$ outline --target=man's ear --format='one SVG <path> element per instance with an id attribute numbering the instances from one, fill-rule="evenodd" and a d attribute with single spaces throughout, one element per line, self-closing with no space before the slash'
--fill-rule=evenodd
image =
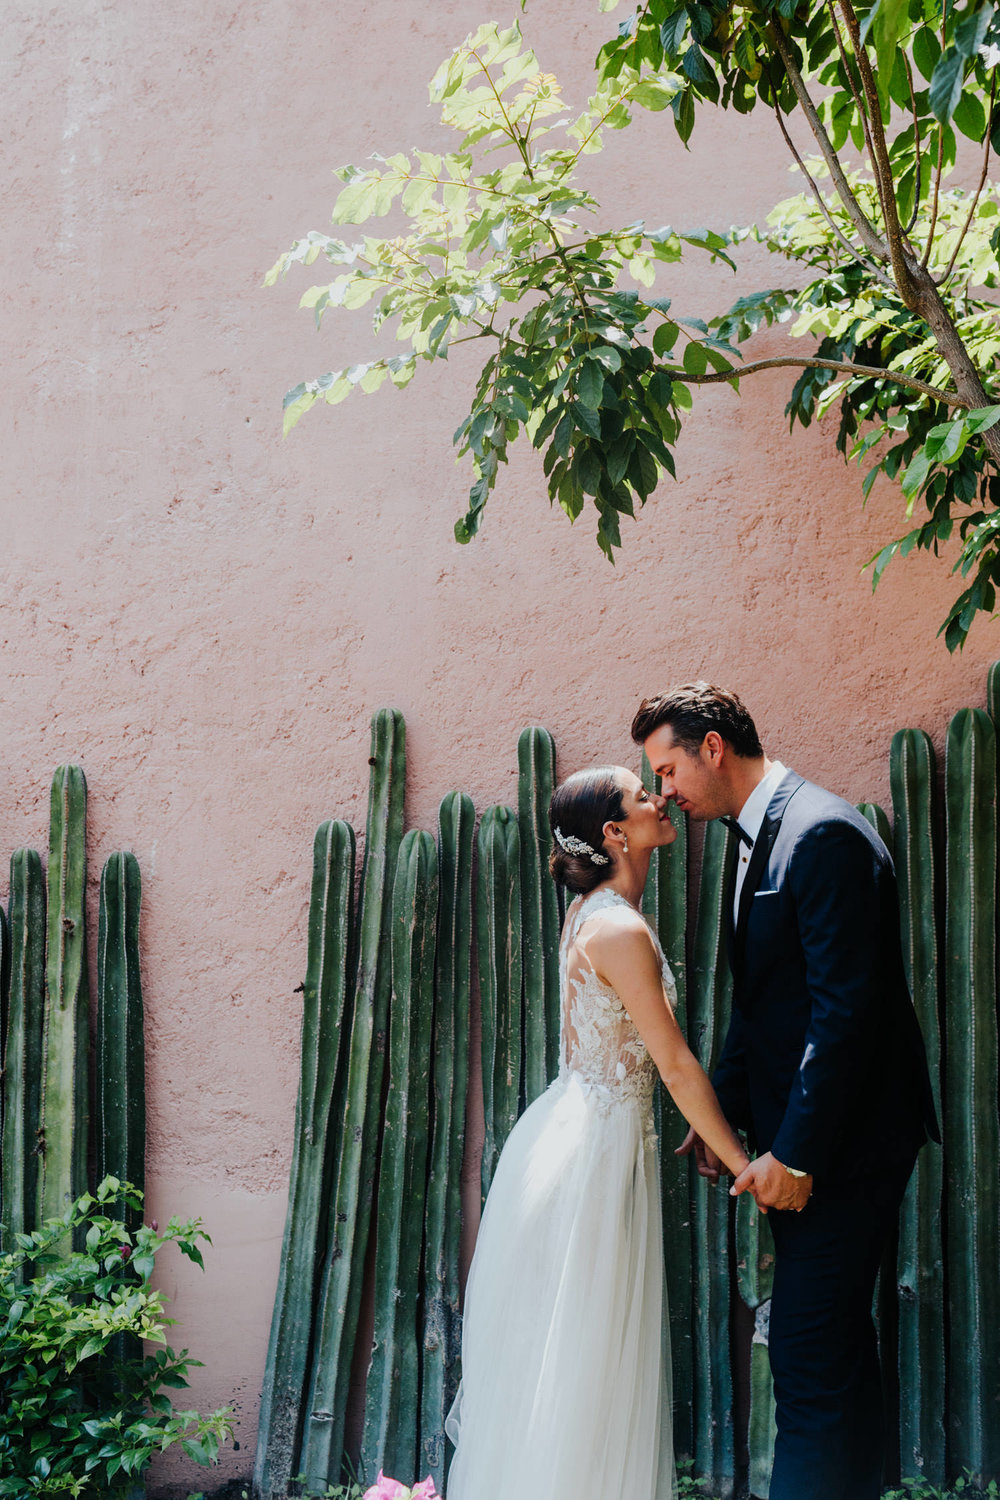
<path id="1" fill-rule="evenodd" d="M 719 733 L 715 731 L 708 731 L 703 742 L 703 746 L 712 765 L 717 768 L 721 765 L 725 755 L 726 743 Z"/>

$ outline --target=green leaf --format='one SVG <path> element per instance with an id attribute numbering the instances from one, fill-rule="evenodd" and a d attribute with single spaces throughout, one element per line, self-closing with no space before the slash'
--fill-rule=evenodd
<path id="1" fill-rule="evenodd" d="M 969 92 L 963 92 L 952 115 L 954 125 L 965 136 L 978 144 L 984 140 L 986 135 L 986 115 L 984 105 L 980 98 Z"/>
<path id="2" fill-rule="evenodd" d="M 983 408 L 978 408 L 967 412 L 964 418 L 965 426 L 970 434 L 978 434 L 994 426 L 1000 419 L 1000 405 L 994 405 Z"/>
<path id="3" fill-rule="evenodd" d="M 669 352 L 675 344 L 679 331 L 677 323 L 670 321 L 665 321 L 655 331 L 653 336 L 652 345 L 655 354 L 661 356 Z"/>
<path id="4" fill-rule="evenodd" d="M 898 41 L 903 30 L 908 24 L 908 0 L 878 0 L 874 15 L 873 31 L 879 74 L 888 83 L 890 78 Z"/>
<path id="5" fill-rule="evenodd" d="M 599 363 L 588 358 L 583 363 L 576 375 L 575 384 L 575 392 L 578 400 L 591 410 L 598 410 L 602 403 L 604 392 L 604 375 Z"/>
<path id="6" fill-rule="evenodd" d="M 628 465 L 635 445 L 635 437 L 631 431 L 626 430 L 610 447 L 607 458 L 607 471 L 609 479 L 612 485 L 618 485 L 624 479 L 628 469 Z"/>
<path id="7" fill-rule="evenodd" d="M 661 25 L 660 32 L 661 44 L 665 53 L 668 58 L 673 58 L 676 54 L 686 32 L 689 17 L 687 9 L 683 7 L 673 12 Z"/>
<path id="8" fill-rule="evenodd" d="M 955 46 L 964 59 L 975 59 L 994 15 L 992 4 L 985 4 L 966 15 L 956 24 L 954 36 Z"/>
<path id="9" fill-rule="evenodd" d="M 705 347 L 697 341 L 690 341 L 685 347 L 683 355 L 683 366 L 686 373 L 697 378 L 707 373 L 708 357 Z"/>
<path id="10" fill-rule="evenodd" d="M 951 118 L 962 92 L 964 59 L 954 48 L 950 48 L 941 58 L 934 70 L 930 85 L 929 98 L 930 109 L 936 118 L 943 124 L 947 124 Z"/>
<path id="11" fill-rule="evenodd" d="M 700 90 L 718 88 L 718 82 L 715 72 L 697 43 L 692 42 L 684 54 L 681 63 L 683 72 Z"/>
<path id="12" fill-rule="evenodd" d="M 925 25 L 915 33 L 913 41 L 913 60 L 925 80 L 930 81 L 941 55 L 941 46 L 932 27 Z"/>
<path id="13" fill-rule="evenodd" d="M 933 464 L 933 460 L 923 448 L 917 453 L 904 472 L 901 478 L 901 485 L 904 495 L 909 499 L 913 499 L 925 482 Z"/>
<path id="14" fill-rule="evenodd" d="M 579 401 L 572 401 L 569 406 L 578 427 L 593 437 L 600 438 L 601 434 L 601 426 L 599 414 Z"/>
<path id="15" fill-rule="evenodd" d="M 597 494 L 604 471 L 598 456 L 588 444 L 583 444 L 576 451 L 572 465 L 573 475 L 580 488 L 586 493 L 593 496 Z"/>

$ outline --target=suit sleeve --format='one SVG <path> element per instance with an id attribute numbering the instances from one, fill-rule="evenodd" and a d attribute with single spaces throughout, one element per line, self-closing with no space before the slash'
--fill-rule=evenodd
<path id="1" fill-rule="evenodd" d="M 738 1010 L 734 1010 L 722 1052 L 712 1076 L 712 1083 L 718 1097 L 720 1105 L 728 1121 L 737 1129 L 750 1132 L 752 1127 L 749 1093 L 743 1017 Z"/>
<path id="2" fill-rule="evenodd" d="M 782 1164 L 815 1174 L 827 1172 L 833 1160 L 838 1133 L 857 1087 L 864 1037 L 877 1010 L 882 941 L 879 857 L 862 833 L 845 820 L 817 825 L 801 836 L 792 853 L 788 871 L 805 965 L 810 1014 L 801 1059 L 790 1091 L 785 1113 L 770 1150 Z"/>

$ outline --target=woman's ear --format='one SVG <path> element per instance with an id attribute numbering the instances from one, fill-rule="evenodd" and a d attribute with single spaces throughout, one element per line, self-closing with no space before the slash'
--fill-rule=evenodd
<path id="1" fill-rule="evenodd" d="M 625 837 L 623 828 L 621 824 L 609 820 L 602 826 L 602 833 L 604 840 L 619 844 L 623 843 Z"/>

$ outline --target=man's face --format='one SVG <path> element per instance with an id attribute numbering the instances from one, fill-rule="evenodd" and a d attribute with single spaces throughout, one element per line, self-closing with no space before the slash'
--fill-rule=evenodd
<path id="1" fill-rule="evenodd" d="M 728 809 L 714 754 L 713 743 L 719 736 L 706 736 L 697 753 L 693 754 L 675 743 L 671 725 L 661 725 L 644 740 L 644 749 L 653 772 L 661 778 L 661 793 L 697 822 L 716 818 Z"/>

